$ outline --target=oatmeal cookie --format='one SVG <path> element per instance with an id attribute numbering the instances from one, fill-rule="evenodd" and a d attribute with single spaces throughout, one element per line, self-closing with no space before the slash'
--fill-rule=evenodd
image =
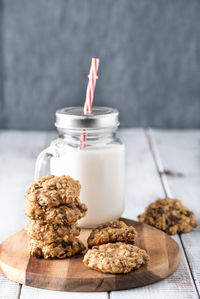
<path id="1" fill-rule="evenodd" d="M 150 260 L 149 256 L 146 251 L 138 247 L 131 244 L 122 243 L 121 241 L 117 243 L 109 243 L 97 246 L 95 246 L 86 253 L 83 260 L 84 264 L 91 268 L 102 272 L 113 273 L 126 273 L 130 272 L 134 269 L 137 269 Z"/>
<path id="2" fill-rule="evenodd" d="M 133 226 L 128 226 L 122 221 L 117 220 L 113 220 L 101 225 L 100 225 L 92 231 L 88 239 L 88 247 L 90 248 L 95 245 L 99 245 L 107 243 L 121 242 L 130 243 L 134 243 L 137 233 Z"/>
<path id="3" fill-rule="evenodd" d="M 29 220 L 27 224 L 26 225 L 25 229 L 30 238 L 43 241 L 47 244 L 54 242 L 63 242 L 61 241 L 67 242 L 71 241 L 74 237 L 79 235 L 80 233 L 80 229 L 76 223 L 62 225 L 52 222 L 47 222 L 39 220 Z"/>
<path id="4" fill-rule="evenodd" d="M 36 203 L 30 202 L 29 201 L 24 210 L 26 216 L 34 220 L 41 220 L 49 222 L 52 222 L 60 224 L 67 224 L 71 223 L 76 222 L 80 219 L 86 215 L 87 209 L 86 205 L 82 203 L 77 199 L 76 198 L 76 202 L 66 205 L 61 205 L 58 207 L 46 208 L 48 207 L 43 207 Z"/>
<path id="5" fill-rule="evenodd" d="M 180 200 L 176 199 L 167 198 L 163 199 L 158 198 L 155 202 L 151 204 L 146 208 L 144 213 L 138 216 L 139 222 L 144 222 L 155 227 L 164 231 L 169 234 L 174 235 L 177 233 L 185 233 L 190 232 L 193 227 L 197 227 L 198 225 L 196 221 L 194 213 L 184 206 Z"/>
<path id="6" fill-rule="evenodd" d="M 41 241 L 31 239 L 29 245 L 28 250 L 30 254 L 31 255 L 39 258 L 42 257 L 45 259 L 52 258 L 57 258 L 62 259 L 67 257 L 71 257 L 75 255 L 80 253 L 85 250 L 85 246 L 83 245 L 81 241 L 76 238 L 75 239 L 69 242 L 64 242 L 64 241 L 60 243 L 54 242 L 50 244 L 46 244 Z"/>
<path id="7" fill-rule="evenodd" d="M 37 203 L 41 206 L 55 207 L 60 205 L 73 203 L 78 196 L 79 198 L 81 186 L 79 181 L 73 179 L 69 176 L 64 175 L 59 177 L 53 175 L 49 175 L 44 177 L 39 178 L 27 188 L 27 191 L 24 196 L 28 201 L 32 202 Z"/>

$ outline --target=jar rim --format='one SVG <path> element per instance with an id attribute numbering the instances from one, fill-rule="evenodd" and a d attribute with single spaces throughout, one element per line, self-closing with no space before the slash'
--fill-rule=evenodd
<path id="1" fill-rule="evenodd" d="M 88 115 L 85 115 L 84 112 L 83 107 L 79 106 L 71 106 L 73 107 L 68 107 L 60 109 L 56 111 L 56 120 L 55 125 L 59 130 L 59 128 L 66 129 L 102 129 L 107 128 L 118 127 L 119 125 L 119 112 L 117 109 L 108 107 L 100 106 L 94 106 L 92 109 L 92 113 Z"/>

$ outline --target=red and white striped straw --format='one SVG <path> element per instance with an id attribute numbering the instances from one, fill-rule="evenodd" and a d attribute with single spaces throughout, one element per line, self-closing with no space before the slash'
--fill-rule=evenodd
<path id="1" fill-rule="evenodd" d="M 92 107 L 94 95 L 96 83 L 97 78 L 98 80 L 98 75 L 99 59 L 97 58 L 92 58 L 91 62 L 90 71 L 88 77 L 88 83 L 87 88 L 85 101 L 84 108 L 84 114 L 90 114 L 92 111 Z"/>
<path id="2" fill-rule="evenodd" d="M 83 131 L 80 136 L 80 149 L 84 149 L 86 145 L 86 133 L 84 128 Z"/>
<path id="3" fill-rule="evenodd" d="M 98 80 L 98 75 L 99 59 L 97 58 L 92 58 L 91 62 L 90 71 L 88 77 L 88 83 L 86 93 L 86 95 L 84 107 L 84 114 L 87 115 L 91 114 L 92 112 L 92 108 L 94 95 L 96 83 L 97 78 Z M 80 149 L 81 149 L 85 148 L 86 138 L 86 133 L 84 129 L 83 132 L 80 137 Z"/>

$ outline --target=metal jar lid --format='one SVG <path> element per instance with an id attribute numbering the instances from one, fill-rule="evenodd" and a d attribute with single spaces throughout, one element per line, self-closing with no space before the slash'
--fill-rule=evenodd
<path id="1" fill-rule="evenodd" d="M 55 125 L 57 128 L 68 129 L 76 129 L 80 128 L 93 129 L 97 129 L 117 127 L 119 123 L 118 117 L 119 113 L 117 109 L 115 109 L 107 107 L 100 107 L 94 106 L 92 109 L 92 113 L 89 115 L 85 115 L 83 109 L 83 107 L 78 106 L 76 107 L 69 107 L 61 109 L 56 111 L 56 121 Z"/>

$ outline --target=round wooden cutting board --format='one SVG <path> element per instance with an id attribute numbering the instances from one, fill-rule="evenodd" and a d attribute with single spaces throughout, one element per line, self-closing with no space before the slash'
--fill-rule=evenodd
<path id="1" fill-rule="evenodd" d="M 117 275 L 103 273 L 93 270 L 84 265 L 82 261 L 83 256 L 79 256 L 67 259 L 60 260 L 56 259 L 51 259 L 47 260 L 30 257 L 27 251 L 27 247 L 29 239 L 24 230 L 19 231 L 4 241 L 0 246 L 0 266 L 4 275 L 10 279 L 29 286 L 54 290 L 82 292 L 95 291 L 108 291 L 132 288 L 146 285 L 160 280 L 168 276 L 175 271 L 179 264 L 180 260 L 180 253 L 179 248 L 176 242 L 166 234 L 154 228 L 144 224 L 130 220 L 122 219 L 126 223 L 135 227 L 138 233 L 136 245 L 146 250 L 150 257 L 150 261 L 147 265 L 143 266 L 139 269 L 126 274 L 115 274 Z M 87 229 L 82 229 L 80 239 L 86 244 L 87 238 L 91 230 Z"/>

